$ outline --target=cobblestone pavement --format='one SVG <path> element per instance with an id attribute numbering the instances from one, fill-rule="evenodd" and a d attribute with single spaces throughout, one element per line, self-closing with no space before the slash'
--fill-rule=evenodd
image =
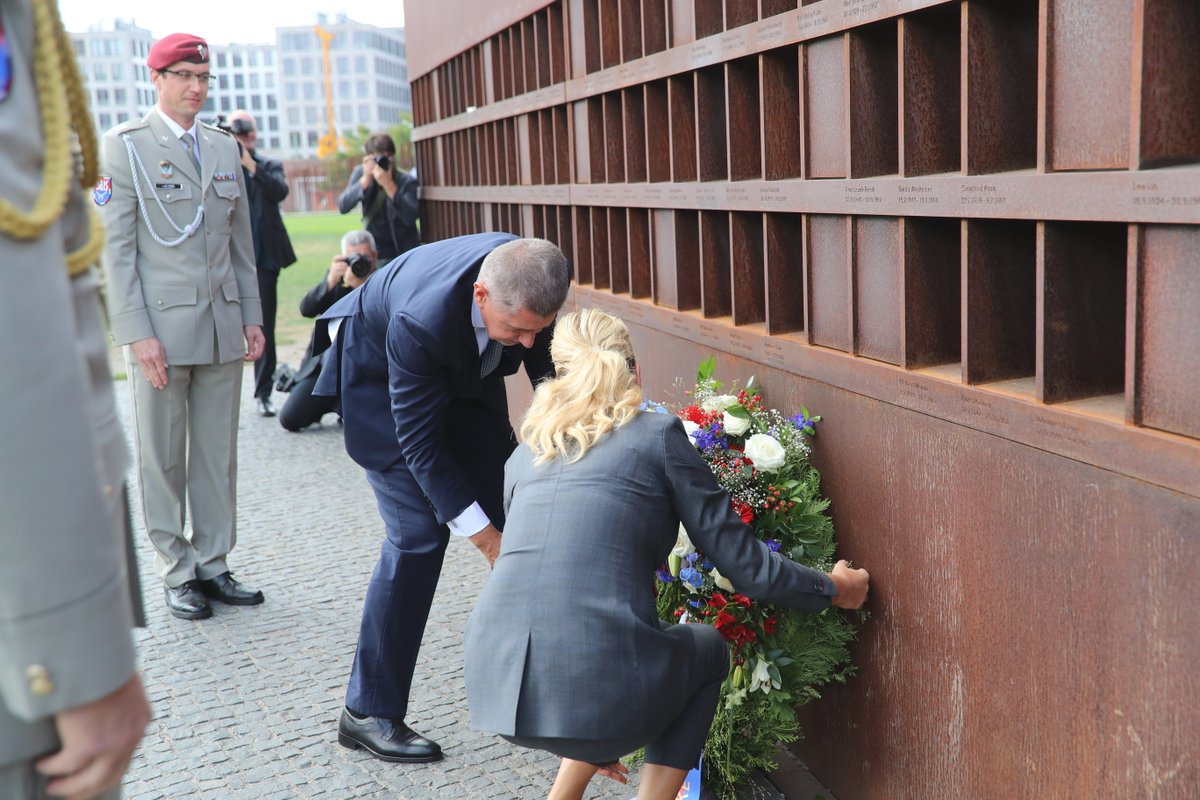
<path id="1" fill-rule="evenodd" d="M 488 571 L 484 560 L 467 541 L 451 541 L 417 667 L 409 719 L 413 727 L 441 743 L 446 759 L 433 765 L 391 765 L 336 744 L 336 725 L 351 664 L 365 588 L 380 545 L 382 529 L 373 497 L 360 469 L 347 458 L 335 416 L 327 415 L 323 426 L 295 434 L 283 431 L 276 419 L 258 417 L 251 400 L 251 372 L 246 369 L 239 437 L 238 542 L 229 562 L 235 577 L 265 592 L 265 604 L 243 609 L 216 604 L 214 618 L 196 623 L 169 616 L 136 505 L 134 517 L 149 628 L 137 634 L 140 663 L 155 717 L 126 781 L 126 799 L 199 798 L 222 800 L 271 800 L 375 798 L 544 798 L 557 764 L 552 757 L 519 748 L 468 727 L 462 670 L 462 630 Z M 588 798 L 631 798 L 633 789 L 598 779 Z M 118 381 L 116 388 L 126 427 L 130 431 L 128 386 Z"/>

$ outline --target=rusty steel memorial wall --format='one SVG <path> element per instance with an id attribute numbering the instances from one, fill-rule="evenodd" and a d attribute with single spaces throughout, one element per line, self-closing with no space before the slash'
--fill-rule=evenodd
<path id="1" fill-rule="evenodd" d="M 859 675 L 803 710 L 806 737 L 794 751 L 841 800 L 916 798 L 1200 798 L 1200 4 L 1194 0 L 772 0 L 406 0 L 425 240 L 493 229 L 549 238 L 566 250 L 577 272 L 572 304 L 608 309 L 630 323 L 650 393 L 665 395 L 710 352 L 726 379 L 757 377 L 775 407 L 804 404 L 823 417 L 815 447 L 843 553 L 874 574 L 870 614 L 854 649 Z"/>

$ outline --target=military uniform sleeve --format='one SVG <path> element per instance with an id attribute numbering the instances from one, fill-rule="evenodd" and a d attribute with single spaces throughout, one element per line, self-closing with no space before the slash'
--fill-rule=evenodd
<path id="1" fill-rule="evenodd" d="M 237 284 L 241 307 L 243 326 L 262 325 L 263 321 L 251 228 L 248 191 L 244 181 L 244 171 L 240 168 L 233 171 L 242 193 L 235 203 L 232 229 L 230 239 L 230 252 L 231 262 Z M 236 149 L 235 143 L 230 138 L 227 143 Z"/>
<path id="2" fill-rule="evenodd" d="M 100 176 L 111 180 L 111 198 L 98 207 L 106 235 L 105 255 L 103 261 L 107 278 L 106 297 L 112 336 L 116 344 L 124 345 L 156 336 L 144 299 L 137 261 L 137 239 L 140 226 L 137 203 L 127 151 L 119 135 L 113 130 L 105 134 L 100 144 Z"/>
<path id="3" fill-rule="evenodd" d="M 0 270 L 20 291 L 0 292 L 0 373 L 20 391 L 5 392 L 0 405 L 0 542 L 0 701 L 13 715 L 30 721 L 104 697 L 129 679 L 135 669 L 131 627 L 133 622 L 126 574 L 125 547 L 111 521 L 122 500 L 119 486 L 102 484 L 101 454 L 88 401 L 93 387 L 86 374 L 60 236 L 57 226 L 37 242 L 16 242 L 0 235 Z"/>

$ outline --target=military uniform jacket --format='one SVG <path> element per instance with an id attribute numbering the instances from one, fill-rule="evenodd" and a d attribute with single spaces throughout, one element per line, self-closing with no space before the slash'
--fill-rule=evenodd
<path id="1" fill-rule="evenodd" d="M 133 603 L 140 609 L 140 594 L 131 594 L 132 568 L 126 561 L 126 545 L 110 523 L 113 514 L 125 514 L 121 490 L 127 465 L 125 442 L 117 417 L 101 326 L 95 275 L 90 272 L 70 281 L 64 262 L 65 251 L 78 249 L 87 238 L 84 194 L 72 186 L 63 216 L 36 240 L 17 240 L 0 233 L 0 270 L 7 288 L 0 293 L 0 366 L 7 390 L 0 395 L 0 610 L 0 768 L 56 749 L 55 713 L 101 698 L 122 685 L 134 674 Z M 13 65 L 11 93 L 0 105 L 0 196 L 25 211 L 32 207 L 40 185 L 44 144 L 32 74 L 32 25 L 28 3 L 0 0 Z"/>
<path id="2" fill-rule="evenodd" d="M 197 126 L 201 172 L 155 109 L 142 119 L 117 126 L 105 134 L 100 145 L 100 181 L 94 194 L 107 234 L 105 265 L 108 277 L 107 297 L 113 339 L 121 345 L 156 336 L 164 345 L 168 365 L 226 363 L 243 357 L 245 349 L 243 326 L 262 324 L 247 194 L 236 141 L 220 130 L 206 125 Z M 202 202 L 205 211 L 197 223 L 197 212 Z"/>

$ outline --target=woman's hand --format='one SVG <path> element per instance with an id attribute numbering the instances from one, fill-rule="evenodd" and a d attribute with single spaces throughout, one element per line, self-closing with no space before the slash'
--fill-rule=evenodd
<path id="1" fill-rule="evenodd" d="M 866 601 L 869 589 L 869 575 L 867 571 L 862 569 L 851 568 L 847 560 L 839 560 L 829 574 L 835 585 L 837 592 L 836 596 L 831 599 L 832 604 L 841 608 L 854 609 L 860 608 Z"/>

